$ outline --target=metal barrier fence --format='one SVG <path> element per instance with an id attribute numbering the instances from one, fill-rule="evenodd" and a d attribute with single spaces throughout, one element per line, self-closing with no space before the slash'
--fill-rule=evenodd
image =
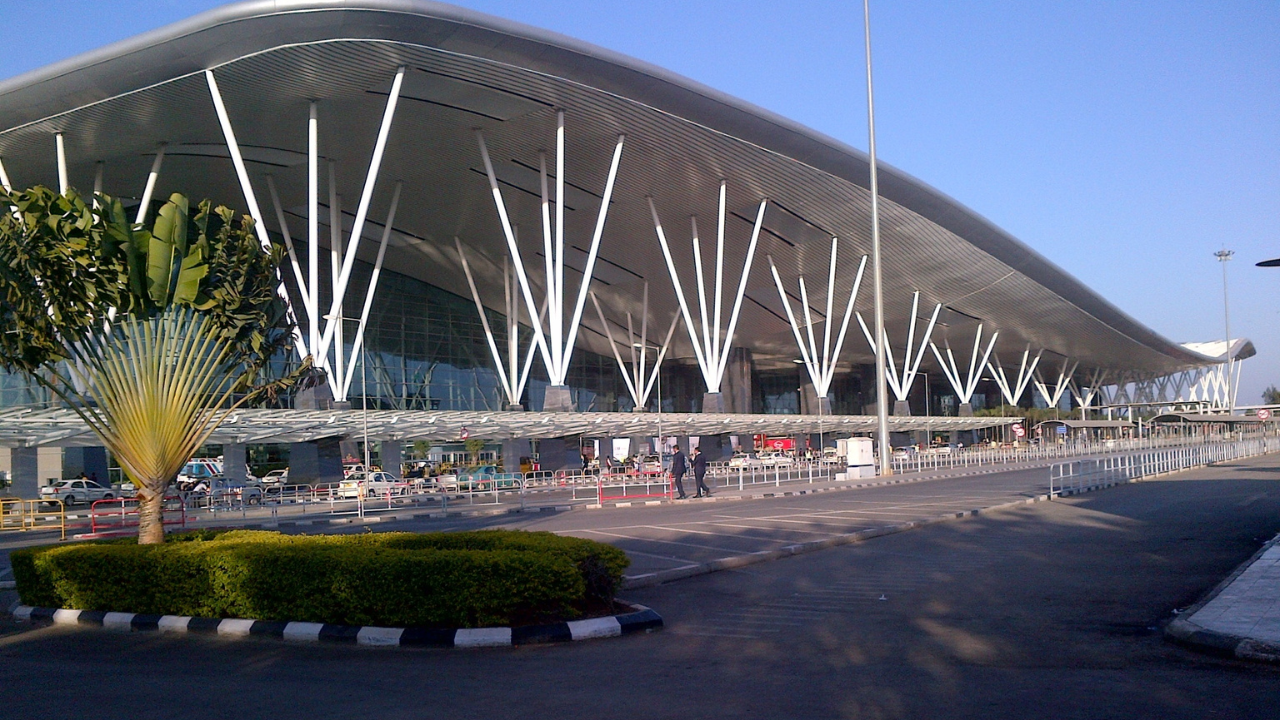
<path id="1" fill-rule="evenodd" d="M 891 462 L 895 474 L 996 464 L 1039 461 L 1088 455 L 1131 453 L 1137 451 L 1148 451 L 1171 448 L 1196 447 L 1219 442 L 1233 442 L 1264 439 L 1258 434 L 1251 437 L 1231 439 L 1225 436 L 1167 437 L 1079 442 L 1029 444 L 1018 447 L 1000 447 L 976 446 L 919 452 L 893 458 Z"/>
<path id="2" fill-rule="evenodd" d="M 1051 496 L 1067 492 L 1077 492 L 1089 487 L 1162 475 L 1208 465 L 1280 451 L 1280 438 L 1268 437 L 1221 443 L 1210 443 L 1126 454 L 1094 459 L 1052 464 L 1049 469 L 1049 492 Z"/>
<path id="3" fill-rule="evenodd" d="M 606 501 L 663 498 L 670 500 L 673 496 L 673 479 L 668 471 L 650 471 L 648 472 L 620 473 L 608 473 L 597 476 L 597 502 L 602 504 Z M 607 494 L 605 489 L 620 488 L 620 494 Z M 643 488 L 643 492 L 635 492 L 635 488 Z M 633 489 L 629 493 L 628 488 Z"/>
<path id="4" fill-rule="evenodd" d="M 90 524 L 90 535 L 100 537 L 135 533 L 139 523 L 139 504 L 136 497 L 97 500 L 91 504 L 89 516 Z M 178 495 L 169 495 L 164 498 L 162 514 L 162 524 L 167 527 L 185 528 L 187 524 L 186 504 Z"/>
<path id="5" fill-rule="evenodd" d="M 61 500 L 29 500 L 14 498 L 0 498 L 0 530 L 19 530 L 23 531 L 56 529 L 60 531 L 61 539 L 66 540 L 66 517 L 65 506 Z"/>

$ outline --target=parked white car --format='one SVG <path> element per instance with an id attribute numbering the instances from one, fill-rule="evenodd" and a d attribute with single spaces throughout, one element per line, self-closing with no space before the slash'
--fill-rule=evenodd
<path id="1" fill-rule="evenodd" d="M 114 499 L 117 495 L 112 489 L 89 480 L 79 479 L 61 480 L 53 485 L 40 488 L 41 501 L 51 502 L 57 500 L 68 506 L 81 502 L 92 502 L 105 499 Z"/>
<path id="2" fill-rule="evenodd" d="M 795 462 L 793 458 L 781 452 L 769 452 L 760 454 L 759 460 L 764 467 L 791 467 Z"/>
<path id="3" fill-rule="evenodd" d="M 744 469 L 754 469 L 764 467 L 762 460 L 753 453 L 738 452 L 734 454 L 728 463 L 729 467 L 735 469 L 741 468 Z"/>
<path id="4" fill-rule="evenodd" d="M 374 472 L 367 478 L 363 475 L 352 474 L 340 483 L 337 492 L 338 497 L 344 498 L 373 497 L 408 494 L 410 488 L 409 484 L 386 472 Z"/>

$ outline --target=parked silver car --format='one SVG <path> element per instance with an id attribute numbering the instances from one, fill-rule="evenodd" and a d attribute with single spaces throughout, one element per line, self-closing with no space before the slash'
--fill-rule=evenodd
<path id="1" fill-rule="evenodd" d="M 116 498 L 116 494 L 111 488 L 103 486 L 90 480 L 80 479 L 61 480 L 53 485 L 40 488 L 41 501 L 49 502 L 59 500 L 65 505 L 71 505 L 81 502 L 93 502 L 99 500 Z"/>

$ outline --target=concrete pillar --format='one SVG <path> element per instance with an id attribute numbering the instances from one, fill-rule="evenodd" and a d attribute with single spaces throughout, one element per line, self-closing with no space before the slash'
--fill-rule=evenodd
<path id="1" fill-rule="evenodd" d="M 39 495 L 38 448 L 33 447 L 11 448 L 11 466 L 9 494 L 14 497 L 29 499 L 36 499 Z"/>
<path id="2" fill-rule="evenodd" d="M 91 480 L 96 477 L 97 481 L 104 485 L 109 485 L 109 474 L 106 447 L 96 446 L 94 447 L 68 447 L 63 449 L 62 472 L 64 477 L 76 477 L 83 471 Z"/>
<path id="3" fill-rule="evenodd" d="M 572 472 L 582 470 L 582 461 L 580 447 L 581 441 L 578 437 L 541 439 L 538 441 L 539 453 L 539 465 L 541 470 L 553 472 L 563 470 Z"/>
<path id="4" fill-rule="evenodd" d="M 521 472 L 520 461 L 521 457 L 528 457 L 532 454 L 530 441 L 526 439 L 513 439 L 502 440 L 502 464 L 504 473 Z"/>
<path id="5" fill-rule="evenodd" d="M 338 438 L 335 437 L 290 444 L 290 456 L 289 477 L 290 483 L 301 483 L 340 482 L 342 478 L 342 465 Z"/>
<path id="6" fill-rule="evenodd" d="M 402 477 L 402 468 L 404 451 L 403 442 L 398 440 L 382 440 L 379 445 L 379 464 L 383 471 L 391 473 L 397 477 Z"/>
<path id="7" fill-rule="evenodd" d="M 750 349 L 743 347 L 732 347 L 730 351 L 722 386 L 722 392 L 724 396 L 724 412 L 737 413 L 748 413 L 752 412 L 753 396 L 752 374 L 753 366 L 753 355 Z"/>
<path id="8" fill-rule="evenodd" d="M 333 402 L 333 396 L 327 383 L 322 383 L 318 386 L 298 391 L 294 396 L 294 408 L 301 410 L 330 409 Z"/>
<path id="9" fill-rule="evenodd" d="M 708 392 L 703 394 L 702 413 L 722 414 L 726 412 L 726 406 L 725 399 L 722 393 L 712 393 Z"/>
<path id="10" fill-rule="evenodd" d="M 898 400 L 894 402 L 892 410 L 892 415 L 897 416 L 910 416 L 912 415 L 910 406 L 908 401 L 904 400 Z"/>
<path id="11" fill-rule="evenodd" d="M 958 414 L 959 417 L 973 417 L 974 415 L 971 403 L 966 402 L 959 405 Z"/>
<path id="12" fill-rule="evenodd" d="M 230 480 L 245 480 L 247 475 L 246 468 L 246 447 L 243 443 L 223 444 L 223 475 Z"/>
<path id="13" fill-rule="evenodd" d="M 731 446 L 726 435 L 699 436 L 698 446 L 702 454 L 706 456 L 708 462 L 713 462 L 726 459 L 731 455 Z"/>
<path id="14" fill-rule="evenodd" d="M 543 405 L 543 412 L 574 412 L 575 409 L 571 391 L 567 386 L 550 386 L 546 388 Z"/>

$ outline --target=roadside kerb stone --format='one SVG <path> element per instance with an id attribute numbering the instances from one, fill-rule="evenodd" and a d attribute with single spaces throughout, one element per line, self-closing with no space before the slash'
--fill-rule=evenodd
<path id="1" fill-rule="evenodd" d="M 1223 580 L 1198 601 L 1165 626 L 1163 633 L 1167 641 L 1210 655 L 1280 665 L 1280 644 L 1212 630 L 1193 622 L 1194 615 L 1215 599 L 1234 582 L 1255 562 L 1280 542 L 1280 534 L 1265 544 L 1245 562 L 1238 566 Z"/>
<path id="2" fill-rule="evenodd" d="M 127 632 L 144 632 L 151 631 L 186 634 L 210 634 L 226 639 L 264 638 L 303 643 L 343 643 L 371 647 L 419 647 L 460 648 L 512 646 L 544 643 L 567 642 L 616 637 L 661 629 L 664 623 L 660 615 L 646 606 L 618 601 L 629 608 L 627 612 L 605 617 L 521 627 L 440 629 L 432 628 L 394 628 L 370 626 L 350 626 L 322 623 L 271 621 L 231 618 L 223 619 L 32 607 L 17 605 L 9 611 L 16 620 L 37 624 L 88 627 Z"/>

